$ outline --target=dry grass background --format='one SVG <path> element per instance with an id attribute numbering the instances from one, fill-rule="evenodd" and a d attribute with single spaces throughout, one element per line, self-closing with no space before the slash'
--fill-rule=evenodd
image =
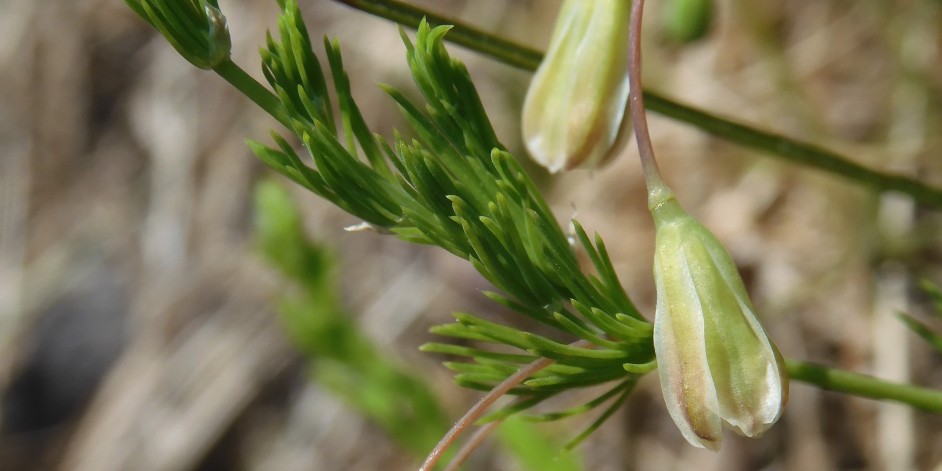
<path id="1" fill-rule="evenodd" d="M 302 361 L 282 334 L 270 303 L 281 282 L 255 253 L 251 232 L 252 184 L 267 173 L 242 143 L 246 137 L 264 139 L 274 122 L 211 73 L 195 70 L 117 0 L 5 0 L 0 5 L 0 379 L 3 392 L 0 470 L 330 470 L 408 469 L 416 463 L 373 426 L 307 379 Z M 942 282 L 939 214 L 895 195 L 877 196 L 836 177 L 815 173 L 711 138 L 687 126 L 653 115 L 651 125 L 665 175 L 687 207 L 728 244 L 767 323 L 785 355 L 942 389 L 942 361 L 892 317 L 902 309 L 926 318 L 926 301 L 913 286 L 920 276 Z M 657 33 L 658 2 L 649 7 L 645 74 L 651 88 L 691 104 L 840 151 L 858 161 L 942 185 L 942 4 L 936 0 L 794 1 L 720 0 L 713 32 L 706 41 L 683 48 L 668 44 Z M 796 384 L 782 423 L 757 442 L 730 436 L 718 455 L 685 445 L 664 411 L 655 377 L 648 377 L 620 412 L 580 448 L 590 470 L 716 470 L 942 469 L 942 418 L 900 406 L 841 396 Z M 431 325 L 448 322 L 451 310 L 494 311 L 478 292 L 487 286 L 470 267 L 435 249 L 409 246 L 391 238 L 342 231 L 356 220 L 310 195 L 298 193 L 310 232 L 340 254 L 343 299 L 378 346 L 428 377 L 455 417 L 479 394 L 455 388 L 438 358 L 416 352 Z M 653 236 L 636 158 L 630 150 L 604 170 L 540 178 L 561 220 L 573 215 L 605 238 L 624 284 L 646 314 L 654 312 L 650 264 Z M 358 99 L 370 124 L 385 134 L 402 125 L 394 106 L 374 85 L 379 82 L 410 88 L 396 26 L 326 0 L 301 1 L 313 37 L 339 36 Z M 420 4 L 535 47 L 545 47 L 558 1 L 424 0 Z M 529 75 L 454 47 L 452 51 L 466 61 L 505 144 L 519 151 L 518 112 Z M 277 16 L 275 1 L 220 0 L 233 32 L 234 59 L 258 77 L 256 50 Z M 472 469 L 517 469 L 497 448 L 486 447 L 472 460 Z M 547 428 L 569 434 L 585 425 L 578 420 Z"/>

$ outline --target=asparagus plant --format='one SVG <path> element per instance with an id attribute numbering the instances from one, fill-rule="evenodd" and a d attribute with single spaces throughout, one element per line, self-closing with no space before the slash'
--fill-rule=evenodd
<path id="1" fill-rule="evenodd" d="M 621 285 L 602 239 L 572 220 L 574 243 L 560 225 L 523 165 L 500 143 L 464 64 L 450 56 L 443 43 L 450 38 L 509 63 L 534 70 L 542 55 L 459 24 L 445 27 L 445 19 L 392 0 L 352 0 L 343 2 L 417 28 L 414 42 L 402 31 L 406 60 L 423 101 L 416 102 L 392 87 L 383 87 L 404 116 L 414 138 L 377 136 L 368 127 L 354 99 L 337 40 L 323 40 L 327 66 L 322 68 L 295 0 L 280 0 L 278 28 L 261 51 L 261 65 L 268 87 L 257 82 L 231 60 L 228 28 L 215 0 L 126 0 L 129 6 L 155 28 L 193 65 L 216 72 L 286 127 L 270 136 L 272 144 L 249 141 L 252 151 L 271 169 L 364 221 L 360 226 L 413 243 L 436 246 L 470 263 L 494 288 L 486 297 L 547 327 L 540 335 L 470 313 L 455 313 L 455 322 L 432 329 L 445 340 L 420 346 L 422 350 L 452 355 L 465 361 L 446 363 L 460 386 L 491 391 L 443 438 L 421 469 L 432 469 L 445 448 L 503 393 L 520 399 L 486 418 L 493 422 L 512 414 L 524 413 L 549 398 L 577 388 L 608 385 L 600 395 L 569 410 L 533 416 L 551 420 L 601 408 L 596 421 L 573 439 L 573 445 L 593 431 L 621 405 L 641 376 L 658 368 L 669 410 L 690 443 L 716 449 L 723 422 L 748 435 L 759 435 L 780 417 L 787 395 L 787 372 L 792 379 L 851 394 L 899 402 L 942 413 L 942 392 L 882 380 L 793 360 L 784 361 L 760 324 L 729 254 L 705 228 L 685 213 L 659 175 L 647 134 L 642 96 L 649 108 L 736 142 L 759 148 L 791 161 L 832 172 L 881 191 L 896 190 L 926 204 L 942 206 L 942 191 L 912 179 L 868 169 L 828 151 L 725 120 L 639 89 L 640 2 L 636 0 L 633 21 L 628 25 L 623 1 L 567 2 L 559 26 L 593 26 L 598 55 L 581 56 L 565 43 L 587 38 L 561 34 L 536 81 L 525 113 L 549 114 L 562 105 L 564 113 L 586 110 L 572 141 L 553 141 L 552 120 L 531 119 L 525 126 L 534 155 L 553 171 L 603 162 L 624 133 L 625 68 L 632 70 L 631 108 L 657 232 L 656 267 L 658 303 L 653 323 L 640 313 Z M 591 93 L 560 98 L 562 86 L 554 82 L 584 61 L 598 68 L 599 90 L 615 99 L 608 102 Z M 592 260 L 592 272 L 584 272 L 577 261 L 574 244 Z M 593 24 L 590 2 L 610 18 Z M 623 55 L 626 35 L 632 35 L 630 64 Z M 303 159 L 291 142 L 299 142 L 309 157 Z"/>

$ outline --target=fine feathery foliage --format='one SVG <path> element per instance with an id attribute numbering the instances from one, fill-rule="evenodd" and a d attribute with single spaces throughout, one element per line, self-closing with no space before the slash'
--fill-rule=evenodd
<path id="1" fill-rule="evenodd" d="M 301 213 L 286 190 L 272 179 L 258 183 L 255 193 L 255 234 L 260 252 L 288 283 L 278 298 L 278 310 L 286 333 L 309 363 L 312 380 L 380 427 L 391 437 L 416 456 L 424 456 L 447 430 L 448 421 L 429 383 L 378 348 L 361 330 L 355 317 L 344 309 L 334 281 L 335 264 L 327 248 L 309 239 L 303 229 Z M 538 429 L 538 424 L 510 419 L 500 424 L 497 436 L 504 449 L 527 469 L 553 471 L 577 471 L 581 469 L 577 453 L 560 454 L 559 441 Z"/>
<path id="2" fill-rule="evenodd" d="M 570 242 L 522 166 L 498 141 L 464 65 L 447 54 L 442 41 L 449 28 L 420 25 L 414 45 L 403 33 L 409 67 L 426 103 L 417 105 L 392 88 L 385 89 L 399 106 L 416 137 L 408 140 L 397 134 L 391 142 L 370 132 L 352 96 L 337 42 L 325 40 L 324 45 L 340 114 L 338 130 L 322 67 L 315 55 L 295 1 L 283 1 L 277 40 L 270 36 L 262 54 L 264 75 L 292 119 L 291 128 L 313 159 L 313 166 L 306 165 L 285 138 L 273 132 L 274 147 L 250 141 L 251 148 L 269 167 L 358 217 L 379 233 L 392 233 L 409 242 L 439 246 L 470 263 L 500 291 L 485 293 L 492 300 L 554 329 L 555 335 L 539 335 L 489 321 L 468 313 L 455 313 L 456 323 L 435 327 L 434 334 L 501 346 L 491 349 L 430 342 L 421 349 L 466 358 L 468 362 L 448 362 L 459 384 L 486 391 L 524 365 L 542 356 L 556 362 L 510 392 L 527 396 L 510 410 L 525 409 L 563 390 L 615 381 L 615 388 L 599 397 L 615 404 L 628 393 L 638 376 L 655 368 L 651 324 L 642 318 L 620 285 L 600 237 L 591 238 L 579 224 L 574 222 L 576 243 Z M 597 274 L 582 273 L 575 254 L 578 245 L 587 252 Z M 589 348 L 568 345 L 578 339 L 589 341 Z"/>
<path id="3" fill-rule="evenodd" d="M 214 68 L 229 60 L 230 54 L 231 42 L 225 18 L 220 11 L 217 0 L 182 0 L 175 2 L 169 2 L 158 0 L 125 0 L 127 5 L 162 34 L 180 54 L 195 66 L 204 69 Z"/>

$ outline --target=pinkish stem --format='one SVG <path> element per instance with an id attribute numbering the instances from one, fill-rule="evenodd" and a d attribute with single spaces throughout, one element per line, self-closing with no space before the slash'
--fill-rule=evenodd
<path id="1" fill-rule="evenodd" d="M 630 92 L 629 97 L 629 106 L 642 166 L 646 182 L 649 188 L 662 185 L 661 177 L 658 168 L 648 128 L 644 103 L 641 76 L 641 37 L 644 0 L 632 0 L 632 7 L 630 16 L 629 49 L 629 61 L 628 72 Z"/>
<path id="2" fill-rule="evenodd" d="M 501 424 L 501 421 L 493 421 L 481 426 L 468 440 L 457 453 L 452 460 L 443 471 L 458 471 L 463 463 L 467 460 L 476 448 L 481 445 L 486 438 Z"/>
<path id="3" fill-rule="evenodd" d="M 452 427 L 443 437 L 427 457 L 418 471 L 432 471 L 435 466 L 447 450 L 457 439 L 466 430 L 483 415 L 490 406 L 512 389 L 533 375 L 554 363 L 556 361 L 548 358 L 540 358 L 524 366 L 497 385 L 468 410 Z M 474 440 L 461 451 L 462 460 L 466 459 L 489 432 L 485 432 L 478 440 Z M 570 344 L 571 347 L 584 348 L 592 345 L 589 341 L 581 340 Z"/>
<path id="4" fill-rule="evenodd" d="M 502 396 L 534 374 L 554 363 L 554 359 L 540 358 L 526 365 L 497 385 L 468 410 L 452 427 L 443 437 L 422 464 L 418 471 L 431 471 L 445 452 L 457 439 L 460 435 L 484 414 L 488 408 Z"/>

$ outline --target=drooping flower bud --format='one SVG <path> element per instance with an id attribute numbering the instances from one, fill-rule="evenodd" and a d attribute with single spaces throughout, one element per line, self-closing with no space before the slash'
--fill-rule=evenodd
<path id="1" fill-rule="evenodd" d="M 747 437 L 758 437 L 779 419 L 788 396 L 788 381 L 782 357 L 758 321 L 738 271 L 729 254 L 713 234 L 683 210 L 669 189 L 659 184 L 651 191 L 649 205 L 656 225 L 656 249 L 654 263 L 657 296 L 654 341 L 662 390 L 669 413 L 687 440 L 695 446 L 718 450 L 721 443 L 723 423 Z"/>
<path id="2" fill-rule="evenodd" d="M 523 108 L 523 135 L 527 148 L 534 159 L 552 172 L 584 166 L 597 166 L 617 153 L 622 127 L 629 90 L 627 75 L 628 49 L 628 22 L 630 2 L 626 0 L 566 0 L 561 8 L 548 51 L 530 85 Z"/>

